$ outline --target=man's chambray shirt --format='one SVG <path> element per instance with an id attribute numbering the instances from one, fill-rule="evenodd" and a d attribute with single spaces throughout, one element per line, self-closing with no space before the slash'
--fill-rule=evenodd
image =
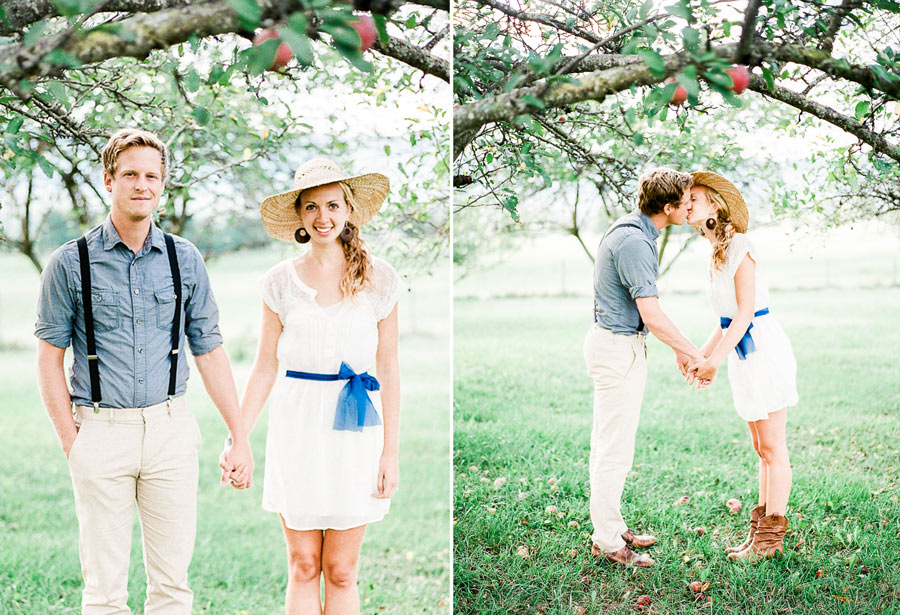
<path id="1" fill-rule="evenodd" d="M 86 237 L 91 266 L 93 315 L 103 407 L 125 408 L 150 406 L 167 400 L 170 367 L 171 338 L 175 301 L 174 287 L 163 234 L 154 224 L 142 248 L 136 256 L 120 238 L 108 216 L 104 223 L 88 232 Z M 79 260 L 76 241 L 72 239 L 54 252 L 42 274 L 35 335 L 56 347 L 65 348 L 72 344 L 74 360 L 71 376 L 72 399 L 77 405 L 90 406 L 91 402 Z M 182 328 L 179 344 L 182 349 L 185 336 L 194 355 L 206 354 L 223 343 L 218 326 L 218 312 L 201 255 L 190 242 L 175 235 L 174 239 L 182 284 Z M 189 369 L 184 351 L 179 354 L 176 388 L 176 396 L 185 393 Z"/>
<path id="2" fill-rule="evenodd" d="M 634 335 L 647 332 L 646 326 L 638 332 L 640 317 L 635 298 L 658 296 L 656 281 L 658 274 L 658 252 L 656 241 L 660 234 L 652 219 L 637 211 L 620 218 L 614 223 L 599 246 L 595 261 L 594 281 L 595 319 L 599 325 L 617 334 Z M 640 228 L 628 227 L 617 229 L 619 225 L 626 222 L 638 224 Z"/>

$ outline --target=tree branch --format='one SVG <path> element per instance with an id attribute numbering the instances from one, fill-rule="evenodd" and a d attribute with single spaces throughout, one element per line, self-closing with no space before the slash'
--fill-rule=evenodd
<path id="1" fill-rule="evenodd" d="M 867 128 L 859 122 L 852 118 L 785 88 L 778 86 L 771 90 L 763 78 L 751 74 L 750 89 L 775 99 L 821 119 L 855 136 L 878 152 L 900 162 L 900 146 L 894 145 L 889 142 L 881 135 Z"/>
<path id="2" fill-rule="evenodd" d="M 569 26 L 566 22 L 562 22 L 547 14 L 533 13 L 518 11 L 496 0 L 474 0 L 480 5 L 492 8 L 514 18 L 524 21 L 530 21 L 543 24 L 557 29 L 563 31 L 594 44 L 601 40 L 592 33 Z"/>
<path id="3" fill-rule="evenodd" d="M 821 49 L 826 52 L 831 53 L 837 34 L 841 27 L 844 18 L 854 9 L 860 7 L 861 3 L 859 0 L 844 0 L 841 5 L 835 9 L 828 27 L 821 40 Z"/>
<path id="4" fill-rule="evenodd" d="M 745 64 L 749 55 L 750 50 L 755 34 L 755 29 L 759 8 L 759 0 L 750 0 L 746 9 L 745 14 L 741 37 L 735 55 L 735 62 L 738 64 Z"/>
<path id="5" fill-rule="evenodd" d="M 397 38 L 391 38 L 385 45 L 377 38 L 373 48 L 383 54 L 398 60 L 408 65 L 439 78 L 448 83 L 450 79 L 450 67 L 448 61 L 431 54 L 427 51 L 408 42 Z"/>

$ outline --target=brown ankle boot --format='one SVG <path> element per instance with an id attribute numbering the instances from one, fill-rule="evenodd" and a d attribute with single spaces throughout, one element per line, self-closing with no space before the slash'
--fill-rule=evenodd
<path id="1" fill-rule="evenodd" d="M 752 542 L 757 530 L 758 519 L 765 514 L 765 504 L 761 504 L 750 511 L 750 526 L 749 533 L 745 541 L 740 545 L 727 548 L 724 553 L 736 553 L 745 550 Z"/>
<path id="2" fill-rule="evenodd" d="M 733 560 L 753 560 L 780 556 L 783 552 L 783 541 L 788 525 L 787 519 L 780 515 L 766 515 L 759 518 L 757 531 L 753 541 L 749 547 L 743 551 L 729 554 L 728 557 Z"/>

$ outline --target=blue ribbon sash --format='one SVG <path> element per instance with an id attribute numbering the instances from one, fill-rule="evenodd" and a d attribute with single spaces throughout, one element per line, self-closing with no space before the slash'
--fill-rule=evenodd
<path id="1" fill-rule="evenodd" d="M 366 372 L 356 374 L 350 366 L 343 361 L 338 374 L 324 374 L 287 370 L 285 376 L 291 378 L 319 381 L 327 381 L 348 380 L 347 384 L 340 390 L 333 427 L 334 430 L 362 431 L 363 427 L 380 425 L 381 421 L 367 392 L 380 390 L 380 385 L 377 379 Z"/>
<path id="2" fill-rule="evenodd" d="M 754 325 L 751 320 L 748 329 L 735 347 L 735 350 L 740 360 L 745 360 L 747 355 L 756 351 L 756 347 L 750 332 Z M 725 317 L 720 317 L 720 325 L 722 329 L 726 329 L 732 324 L 732 319 Z M 770 309 L 764 308 L 754 313 L 754 318 L 768 314 Z"/>

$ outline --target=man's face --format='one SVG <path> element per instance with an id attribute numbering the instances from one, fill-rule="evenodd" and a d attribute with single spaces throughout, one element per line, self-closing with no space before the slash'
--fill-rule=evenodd
<path id="1" fill-rule="evenodd" d="M 104 182 L 107 189 L 111 194 L 111 208 L 113 213 L 119 216 L 123 216 L 132 222 L 140 222 L 148 218 L 157 207 L 163 190 L 162 160 L 160 152 L 155 148 L 147 146 L 132 146 L 120 153 L 116 165 L 115 175 L 111 177 L 104 172 Z"/>
<path id="2" fill-rule="evenodd" d="M 680 202 L 676 208 L 671 205 L 667 205 L 666 208 L 668 211 L 668 224 L 683 225 L 691 211 L 691 193 L 690 189 L 686 189 L 683 194 Z"/>

